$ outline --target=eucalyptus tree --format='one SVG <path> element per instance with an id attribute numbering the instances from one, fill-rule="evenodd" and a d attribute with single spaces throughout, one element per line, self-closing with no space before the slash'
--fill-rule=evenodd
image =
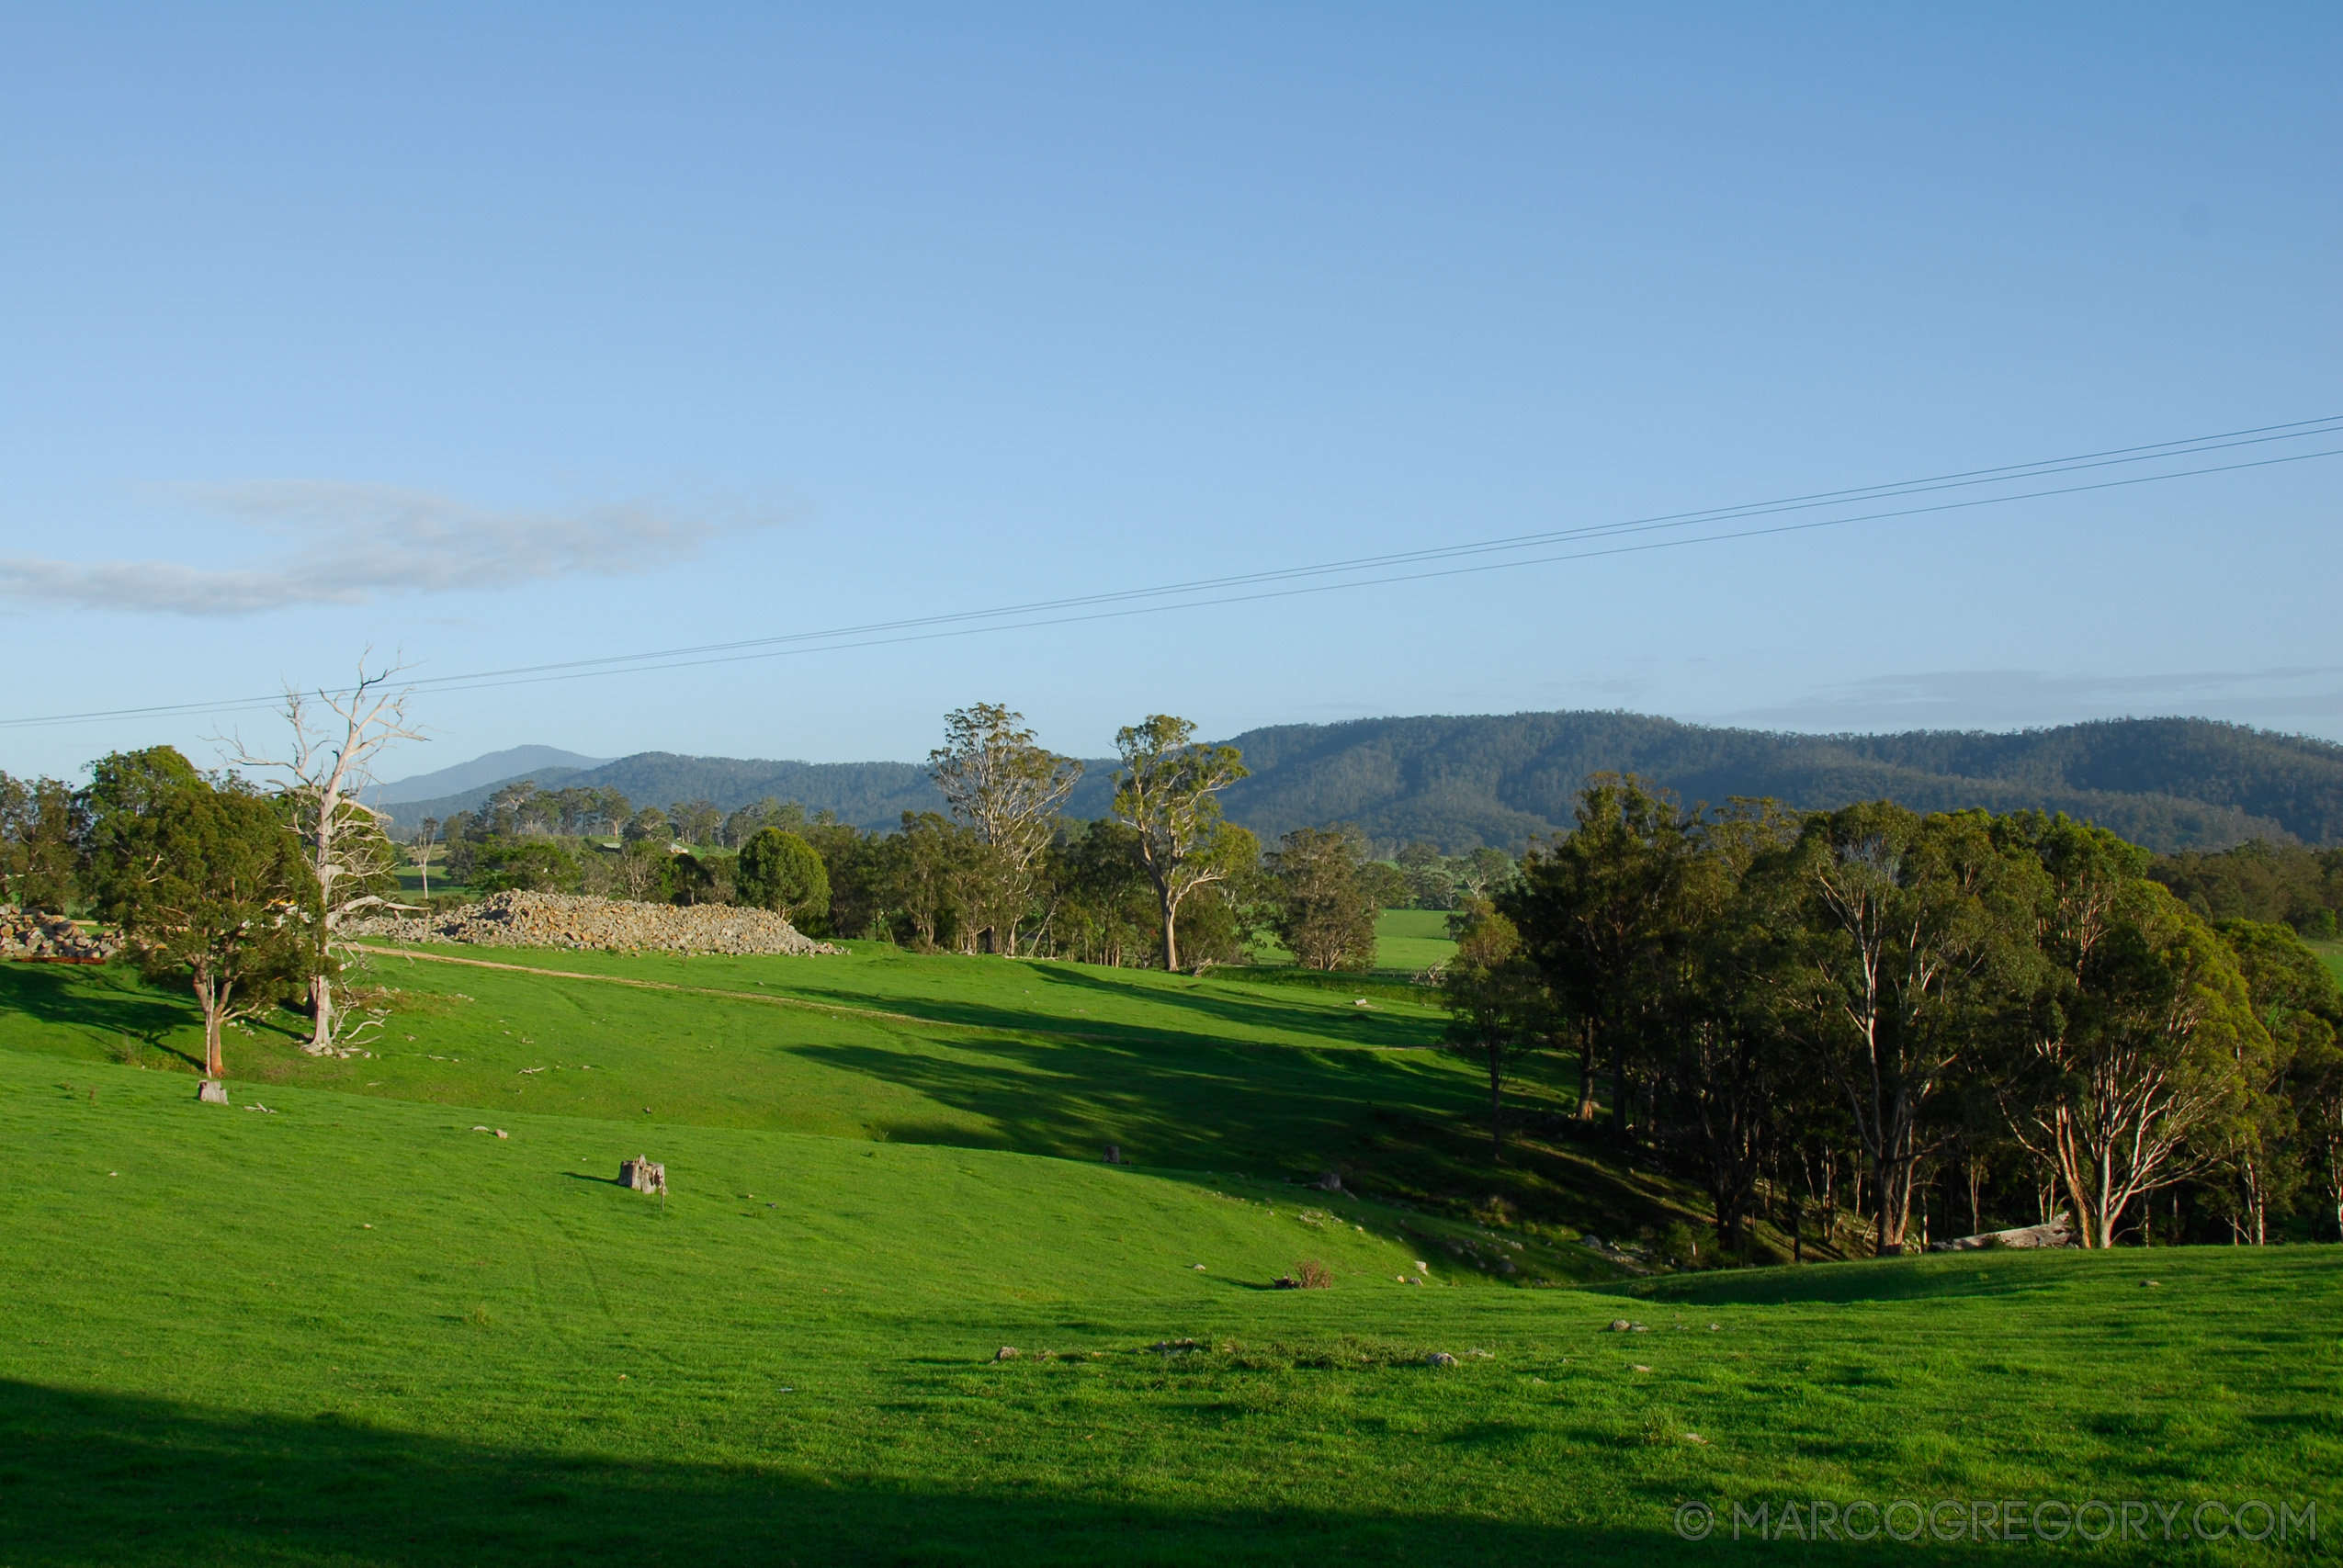
<path id="1" fill-rule="evenodd" d="M 991 934 L 995 950 L 1013 957 L 1017 950 L 1019 923 L 1031 908 L 1041 865 L 1055 833 L 1060 809 L 1081 776 L 1082 763 L 1041 747 L 1021 715 L 1000 705 L 980 703 L 945 715 L 945 743 L 929 754 L 930 773 L 955 818 L 971 829 L 988 852 L 990 886 L 979 890 L 970 902 Z"/>
<path id="2" fill-rule="evenodd" d="M 1682 863 L 1676 900 L 1677 937 L 1661 944 L 1652 1012 L 1658 1024 L 1647 1047 L 1674 1119 L 1673 1136 L 1685 1145 L 1706 1179 L 1720 1246 L 1738 1250 L 1760 1178 L 1777 1156 L 1783 1119 L 1798 1109 L 1784 1092 L 1796 1081 L 1783 1019 L 1784 997 L 1794 990 L 1796 904 L 1777 880 L 1752 872 L 1795 840 L 1799 821 L 1768 800 L 1738 804 L 1692 827 L 1694 852 Z"/>
<path id="3" fill-rule="evenodd" d="M 1556 1021 L 1546 992 L 1524 953 L 1519 931 L 1506 916 L 1482 900 L 1463 910 L 1457 923 L 1457 950 L 1443 970 L 1443 993 L 1452 1016 L 1445 1035 L 1450 1048 L 1474 1061 L 1488 1076 L 1493 1163 L 1502 1163 L 1504 1155 L 1503 1089 L 1508 1077 L 1522 1058 L 1550 1044 Z"/>
<path id="4" fill-rule="evenodd" d="M 1250 833 L 1225 822 L 1217 795 L 1249 774 L 1237 748 L 1196 743 L 1192 721 L 1160 714 L 1118 731 L 1115 741 L 1122 764 L 1114 798 L 1115 817 L 1137 831 L 1137 851 L 1157 897 L 1166 970 L 1180 968 L 1176 919 L 1181 904 L 1198 888 L 1243 874 L 1258 845 Z"/>
<path id="5" fill-rule="evenodd" d="M 1606 1062 L 1611 1069 L 1613 1126 L 1624 1136 L 1631 1122 L 1629 1079 L 1658 1022 L 1671 950 L 1681 942 L 1684 889 L 1699 848 L 1694 823 L 1670 796 L 1630 775 L 1597 774 L 1581 794 L 1575 808 L 1576 829 L 1559 840 L 1532 846 L 1519 865 L 1519 877 L 1495 901 L 1521 933 L 1525 951 L 1560 1007 L 1581 1023 L 1580 1121 L 1594 1119 L 1597 1068 Z"/>
<path id="6" fill-rule="evenodd" d="M 1462 856 L 1453 858 L 1444 863 L 1444 868 L 1451 883 L 1458 894 L 1466 899 L 1492 899 L 1515 873 L 1514 859 L 1500 850 L 1487 846 L 1481 846 Z"/>
<path id="7" fill-rule="evenodd" d="M 1980 1053 L 1999 993 L 2025 956 L 2010 910 L 2022 864 L 1996 843 L 1985 813 L 1922 816 L 1884 800 L 1812 815 L 1775 868 L 1799 907 L 1794 976 L 1782 1017 L 1842 1097 L 1868 1162 L 1879 1254 L 1903 1250 L 1918 1170 L 1946 1133 L 1928 1122 L 1964 1062 Z"/>
<path id="8" fill-rule="evenodd" d="M 2026 909 L 2042 969 L 2001 1092 L 2013 1136 L 2052 1172 L 2086 1247 L 2111 1247 L 2127 1208 L 2137 1199 L 2215 1168 L 2273 1052 L 2235 955 L 2212 928 L 2148 875 L 2150 856 L 2105 829 L 2021 811 L 1995 823 L 1997 837 L 2029 854 L 2039 868 Z"/>
<path id="9" fill-rule="evenodd" d="M 2321 1161 L 2319 1111 L 2343 1010 L 2335 978 L 2316 953 L 2289 925 L 2229 919 L 2216 928 L 2237 961 L 2255 1016 L 2271 1046 L 2246 1084 L 2247 1104 L 2232 1124 L 2223 1164 L 2230 1190 L 2227 1195 L 2239 1239 L 2257 1245 L 2266 1243 L 2272 1215 L 2285 1213 Z"/>
<path id="10" fill-rule="evenodd" d="M 1272 927 L 1299 965 L 1320 970 L 1370 970 L 1375 964 L 1376 905 L 1359 871 L 1365 858 L 1364 840 L 1355 828 L 1301 828 L 1286 834 L 1266 860 L 1273 908 Z"/>
<path id="11" fill-rule="evenodd" d="M 1139 855 L 1137 830 L 1110 818 L 1069 825 L 1053 844 L 1047 874 L 1054 895 L 1046 934 L 1055 954 L 1115 966 L 1146 966 L 1160 938 L 1153 890 Z"/>
<path id="12" fill-rule="evenodd" d="M 0 901 L 26 910 L 62 911 L 74 900 L 79 876 L 82 807 L 73 789 L 62 781 L 47 778 L 18 780 L 0 772 Z"/>
<path id="13" fill-rule="evenodd" d="M 671 803 L 666 812 L 677 838 L 687 844 L 697 846 L 714 844 L 719 840 L 727 820 L 724 814 L 706 799 Z"/>

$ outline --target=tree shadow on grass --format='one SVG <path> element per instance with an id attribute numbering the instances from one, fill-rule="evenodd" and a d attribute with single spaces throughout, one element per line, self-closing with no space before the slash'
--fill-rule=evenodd
<path id="1" fill-rule="evenodd" d="M 312 1418 L 217 1414 L 159 1400 L 92 1393 L 0 1382 L 0 1549 L 17 1568 L 103 1563 L 126 1568 L 251 1563 L 600 1565 L 891 1562 L 1043 1563 L 1292 1563 L 1351 1555 L 1427 1563 L 1643 1563 L 1678 1551 L 1703 1562 L 1736 1560 L 1723 1541 L 1686 1549 L 1669 1529 L 1673 1499 L 1651 1495 L 1633 1523 L 1557 1526 L 1436 1514 L 1417 1490 L 1353 1511 L 1262 1504 L 1178 1505 L 1111 1485 L 1057 1490 L 1018 1475 L 993 1486 L 923 1483 L 764 1465 L 644 1461 L 493 1448 L 346 1421 L 329 1412 Z M 1855 1561 L 1802 1546 L 1800 1561 Z"/>
<path id="2" fill-rule="evenodd" d="M 191 998 L 176 998 L 145 985 L 135 969 L 124 964 L 74 966 L 0 963 L 0 1010 L 21 1012 L 46 1023 L 128 1034 L 151 1043 L 175 1030 L 201 1027 L 201 1018 Z"/>
<path id="3" fill-rule="evenodd" d="M 1331 1168 L 1364 1196 L 1412 1202 L 1500 1193 L 1524 1210 L 1612 1232 L 1624 1220 L 1642 1224 L 1658 1213 L 1650 1199 L 1604 1168 L 1576 1154 L 1517 1143 L 1502 1168 L 1489 1165 L 1482 1085 L 1451 1060 L 1429 1055 L 1345 1052 L 1218 1043 L 1179 1050 L 1091 1042 L 1077 1044 L 1010 1037 L 972 1038 L 938 1051 L 832 1043 L 779 1046 L 802 1059 L 897 1086 L 975 1119 L 975 1124 L 937 1119 L 893 1121 L 872 1130 L 885 1141 L 998 1148 L 1090 1161 L 1113 1143 L 1125 1161 L 1166 1176 L 1213 1172 L 1307 1180 Z"/>
<path id="4" fill-rule="evenodd" d="M 1601 1293 L 1632 1296 L 1659 1303 L 1714 1306 L 1850 1303 L 2005 1296 L 2033 1293 L 2067 1285 L 2092 1266 L 2086 1255 L 2070 1252 L 2014 1250 L 1965 1252 L 1818 1265 L 1682 1275 L 1601 1288 Z"/>
<path id="5" fill-rule="evenodd" d="M 1095 1043 L 1074 1047 L 1013 1038 L 973 1041 L 945 1055 L 836 1043 L 787 1047 L 794 1055 L 896 1085 L 990 1122 L 998 1136 L 979 1138 L 962 1130 L 950 1139 L 1079 1158 L 1097 1158 L 1105 1143 L 1119 1144 L 1131 1162 L 1155 1166 L 1314 1174 L 1350 1150 L 1377 1107 L 1468 1111 L 1474 1096 L 1469 1079 L 1432 1063 L 1366 1054 L 1291 1054 L 1217 1044 L 1175 1053 Z M 908 1125 L 884 1129 L 895 1141 L 924 1141 Z"/>
<path id="6" fill-rule="evenodd" d="M 1115 1011 L 1142 1008 L 1182 1020 L 1188 1025 L 1115 1016 L 1072 1015 L 956 997 L 905 995 L 885 987 L 795 982 L 775 988 L 774 995 L 900 1014 L 923 1021 L 1052 1034 L 1110 1035 L 1129 1041 L 1205 1045 L 1228 1045 L 1230 1030 L 1273 1030 L 1307 1036 L 1333 1048 L 1421 1049 L 1439 1043 L 1440 1021 L 1366 1010 L 1354 1012 L 1269 996 L 1241 995 L 1108 978 L 1069 964 L 1050 963 L 1024 966 L 1036 983 L 1075 994 L 1089 994 Z M 1271 1047 L 1312 1043 L 1308 1041 L 1264 1041 Z"/>

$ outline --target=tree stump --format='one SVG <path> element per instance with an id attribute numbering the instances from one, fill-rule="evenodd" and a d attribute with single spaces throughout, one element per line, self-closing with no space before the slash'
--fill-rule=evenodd
<path id="1" fill-rule="evenodd" d="M 1110 1144 L 1105 1145 L 1104 1158 L 1105 1163 L 1118 1165 L 1123 1163 L 1121 1151 L 1118 1145 Z"/>
<path id="2" fill-rule="evenodd" d="M 663 1197 L 667 1191 L 663 1164 L 651 1161 L 646 1156 L 621 1162 L 619 1179 L 621 1183 L 639 1192 L 658 1194 Z"/>
<path id="3" fill-rule="evenodd" d="M 223 1081 L 207 1078 L 200 1082 L 198 1098 L 199 1103 L 208 1104 L 226 1105 L 231 1102 Z"/>

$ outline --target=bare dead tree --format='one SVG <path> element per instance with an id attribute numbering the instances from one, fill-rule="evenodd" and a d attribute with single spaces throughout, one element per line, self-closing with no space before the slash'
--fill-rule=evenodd
<path id="1" fill-rule="evenodd" d="M 306 694 L 288 685 L 282 710 L 288 731 L 281 754 L 249 748 L 238 734 L 226 739 L 237 765 L 274 773 L 291 808 L 317 897 L 313 911 L 312 1037 L 303 1050 L 315 1056 L 352 1049 L 368 1030 L 380 1027 L 384 1014 L 377 1011 L 355 1020 L 337 1008 L 333 981 L 336 961 L 355 953 L 341 933 L 363 910 L 395 906 L 377 890 L 394 870 L 397 855 L 380 815 L 358 797 L 376 782 L 371 768 L 382 750 L 399 740 L 425 739 L 407 716 L 412 687 L 390 688 L 408 666 L 393 662 L 368 672 L 369 649 L 361 656 L 353 687 Z"/>

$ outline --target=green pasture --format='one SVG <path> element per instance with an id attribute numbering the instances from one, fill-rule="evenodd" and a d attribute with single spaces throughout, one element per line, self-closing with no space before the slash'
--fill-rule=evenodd
<path id="1" fill-rule="evenodd" d="M 1375 969 L 1379 972 L 1413 975 L 1446 962 L 1455 952 L 1455 943 L 1448 937 L 1448 911 L 1416 909 L 1383 909 L 1376 916 Z M 1291 964 L 1291 955 L 1274 937 L 1263 935 L 1257 942 L 1258 958 L 1264 964 Z"/>
<path id="2" fill-rule="evenodd" d="M 1416 909 L 1386 909 L 1379 915 L 1376 927 L 1377 967 L 1419 972 L 1447 962 L 1454 954 L 1456 943 L 1448 936 L 1448 911 Z"/>
<path id="3" fill-rule="evenodd" d="M 466 1109 L 238 1080 L 231 1108 L 198 1107 L 184 1075 L 0 1049 L 0 1119 L 16 1179 L 0 1190 L 0 1249 L 14 1325 L 0 1345 L 0 1563 L 31 1565 L 870 1562 L 1568 1562 L 1868 1561 L 1877 1549 L 1677 1539 L 1679 1505 L 1805 1499 L 2276 1498 L 2317 1505 L 2331 1540 L 2343 1360 L 2333 1326 L 2343 1295 L 2329 1248 L 1980 1256 L 1641 1281 L 1602 1290 L 1506 1289 L 1419 1246 L 1404 1212 L 1296 1189 L 979 1149 L 497 1109 L 498 1140 Z M 617 1159 L 648 1149 L 669 1164 L 666 1202 L 615 1185 Z M 2161 1562 L 2200 1555 L 2159 1543 L 2093 1548 L 2091 1561 Z M 1329 1290 L 1269 1288 L 1304 1258 L 1333 1271 Z M 2281 1560 L 2232 1543 L 2202 1561 Z M 1926 1561 L 1973 1555 L 1965 1546 L 1899 1549 Z"/>
<path id="4" fill-rule="evenodd" d="M 1489 1166 L 1486 1081 L 1468 1062 L 1439 1048 L 1443 1015 L 1402 988 L 1378 986 L 1364 1008 L 1349 985 L 1334 990 L 1218 976 L 1197 977 L 1047 962 L 906 953 L 884 943 L 855 943 L 847 956 L 729 958 L 438 947 L 376 955 L 359 979 L 384 991 L 391 1014 L 369 1057 L 317 1060 L 300 1054 L 294 1014 L 230 1033 L 228 1070 L 240 1079 L 474 1109 L 491 1120 L 528 1113 L 583 1117 L 638 1125 L 755 1128 L 898 1144 L 939 1144 L 1097 1161 L 1110 1143 L 1132 1164 L 1307 1181 L 1330 1168 L 1371 1190 L 1418 1202 L 1498 1195 L 1565 1236 L 1583 1228 L 1612 1235 L 1698 1217 L 1700 1199 L 1682 1185 L 1625 1172 L 1556 1132 L 1575 1099 L 1575 1063 L 1561 1056 L 1533 1062 L 1509 1093 L 1518 1158 Z M 0 1046 L 184 1074 L 200 1060 L 198 1019 L 185 994 L 145 987 L 130 968 L 0 964 Z"/>

